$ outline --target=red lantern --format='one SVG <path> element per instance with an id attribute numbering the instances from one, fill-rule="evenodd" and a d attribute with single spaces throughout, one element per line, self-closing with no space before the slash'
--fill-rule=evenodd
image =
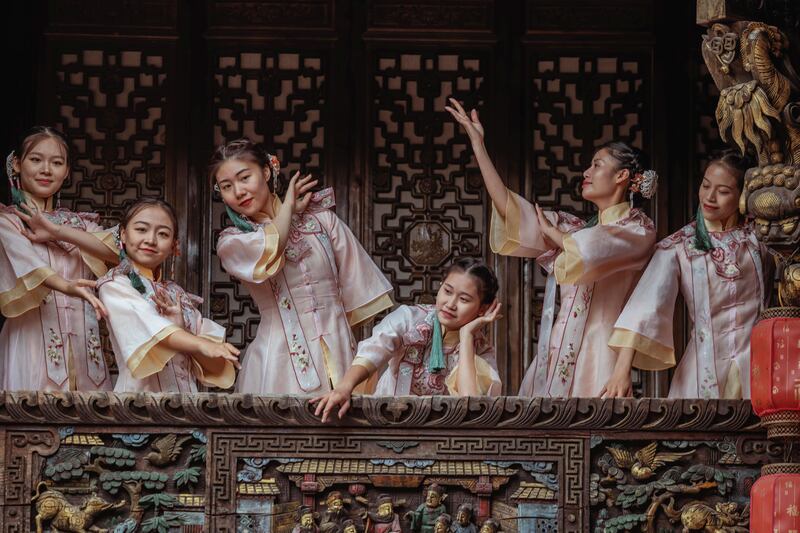
<path id="1" fill-rule="evenodd" d="M 766 533 L 800 531 L 800 473 L 792 474 L 778 474 L 764 475 L 755 482 L 751 491 L 750 533 Z"/>
<path id="2" fill-rule="evenodd" d="M 752 405 L 755 412 L 761 418 L 770 438 L 784 438 L 793 439 L 800 438 L 800 318 L 792 318 L 785 316 L 792 312 L 793 308 L 774 308 L 766 311 L 753 329 L 751 336 L 751 387 Z"/>

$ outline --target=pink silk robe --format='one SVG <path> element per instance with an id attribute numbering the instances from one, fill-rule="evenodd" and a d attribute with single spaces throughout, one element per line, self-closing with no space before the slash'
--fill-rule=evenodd
<path id="1" fill-rule="evenodd" d="M 612 374 L 617 358 L 616 352 L 607 345 L 613 326 L 652 252 L 655 241 L 655 231 L 652 221 L 642 212 L 624 203 L 610 207 L 599 214 L 599 224 L 584 229 L 584 222 L 566 213 L 545 213 L 549 220 L 566 233 L 563 250 L 554 249 L 544 240 L 533 205 L 509 190 L 506 218 L 493 209 L 490 243 L 493 251 L 502 255 L 536 258 L 549 274 L 537 355 L 527 371 L 520 389 L 520 395 L 552 397 L 597 397 Z M 554 322 L 556 284 L 560 285 L 561 305 Z"/>
<path id="2" fill-rule="evenodd" d="M 659 243 L 651 261 L 617 322 L 609 344 L 615 348 L 628 347 L 636 349 L 634 365 L 643 369 L 656 370 L 672 367 L 676 363 L 673 341 L 673 312 L 678 293 L 683 294 L 693 326 L 689 342 L 675 372 L 669 394 L 670 398 L 749 398 L 750 333 L 769 293 L 765 291 L 762 258 L 765 251 L 749 227 L 739 227 L 723 232 L 709 232 L 714 249 L 707 253 L 694 246 L 695 226 L 693 222 Z"/>
<path id="3" fill-rule="evenodd" d="M 159 313 L 152 299 L 156 286 L 162 287 L 174 301 L 181 304 L 185 331 L 218 342 L 224 342 L 225 329 L 211 320 L 203 318 L 196 306 L 203 300 L 186 292 L 174 282 L 153 282 L 150 270 L 137 268 L 146 290 L 145 294 L 141 294 L 133 287 L 128 275 L 132 268 L 130 261 L 125 261 L 120 266 L 113 269 L 98 282 L 100 298 L 109 312 L 108 324 L 111 341 L 117 362 L 119 372 L 114 392 L 197 392 L 197 381 L 226 389 L 234 384 L 235 370 L 232 364 L 222 359 L 212 359 L 180 353 L 165 347 L 161 342 L 181 328 Z"/>
<path id="4" fill-rule="evenodd" d="M 403 304 L 384 318 L 374 329 L 371 337 L 359 343 L 356 357 L 352 364 L 363 366 L 372 372 L 384 370 L 379 380 L 374 394 L 387 396 L 404 395 L 459 395 L 456 383 L 459 360 L 459 336 L 457 331 L 449 332 L 444 337 L 445 370 L 438 373 L 430 373 L 427 368 L 430 357 L 434 306 L 426 305 L 408 306 Z M 495 351 L 481 333 L 475 336 L 475 364 L 480 395 L 499 396 L 502 386 L 497 370 Z"/>
<path id="5" fill-rule="evenodd" d="M 91 279 L 104 274 L 107 268 L 101 260 L 83 253 L 76 247 L 64 242 L 41 244 L 32 243 L 20 233 L 23 225 L 13 208 L 2 206 L 0 210 L 0 307 L 6 320 L 0 336 L 0 390 L 81 391 L 112 390 L 112 383 L 103 354 L 98 324 L 93 307 L 79 298 L 71 297 L 50 290 L 43 283 L 48 277 L 57 274 L 68 280 Z M 97 224 L 98 215 L 58 209 L 47 214 L 56 222 L 94 233 L 110 247 L 114 246 L 113 236 Z"/>
<path id="6" fill-rule="evenodd" d="M 259 308 L 261 319 L 255 339 L 247 348 L 236 387 L 238 392 L 265 394 L 315 394 L 331 390 L 344 374 L 354 358 L 355 340 L 350 326 L 364 322 L 393 304 L 389 295 L 392 287 L 346 225 L 333 213 L 334 201 L 332 188 L 316 193 L 306 212 L 293 218 L 289 239 L 283 254 L 278 254 L 278 232 L 271 220 L 258 226 L 254 232 L 242 232 L 234 228 L 223 230 L 216 247 L 224 270 L 243 283 Z M 276 212 L 282 207 L 276 198 Z"/>

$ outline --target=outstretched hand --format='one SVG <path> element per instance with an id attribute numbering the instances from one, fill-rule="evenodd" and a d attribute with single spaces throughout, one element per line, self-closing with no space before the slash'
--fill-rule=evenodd
<path id="1" fill-rule="evenodd" d="M 544 212 L 538 204 L 535 204 L 536 213 L 540 229 L 546 240 L 552 245 L 563 250 L 563 241 L 565 233 L 561 231 L 555 226 L 550 221 L 545 215 Z"/>
<path id="2" fill-rule="evenodd" d="M 477 110 L 473 109 L 468 114 L 460 103 L 455 98 L 448 98 L 452 106 L 445 106 L 445 108 L 465 130 L 473 144 L 482 144 L 484 140 L 484 128 L 479 119 Z"/>
<path id="3" fill-rule="evenodd" d="M 310 400 L 310 404 L 317 406 L 314 412 L 315 416 L 321 416 L 321 420 L 324 424 L 331 417 L 335 409 L 338 408 L 337 415 L 340 420 L 347 412 L 351 405 L 351 397 L 352 391 L 347 391 L 336 388 L 328 393 Z"/>
<path id="4" fill-rule="evenodd" d="M 484 313 L 462 327 L 460 331 L 460 335 L 472 335 L 483 327 L 503 317 L 500 313 L 501 303 L 498 299 L 495 299 L 486 310 Z"/>
<path id="5" fill-rule="evenodd" d="M 157 286 L 152 298 L 153 302 L 154 302 L 159 313 L 160 314 L 175 324 L 182 328 L 185 328 L 185 323 L 181 306 L 177 301 L 174 301 L 164 288 Z"/>
<path id="6" fill-rule="evenodd" d="M 103 303 L 94 293 L 93 289 L 96 289 L 96 281 L 83 279 L 77 279 L 70 286 L 72 289 L 70 295 L 81 298 L 90 304 L 94 309 L 98 320 L 108 317 L 108 313 Z"/>
<path id="7" fill-rule="evenodd" d="M 301 214 L 306 210 L 314 193 L 310 190 L 317 185 L 318 181 L 313 179 L 311 173 L 301 178 L 299 170 L 291 177 L 286 193 L 284 202 L 292 209 L 294 214 Z"/>

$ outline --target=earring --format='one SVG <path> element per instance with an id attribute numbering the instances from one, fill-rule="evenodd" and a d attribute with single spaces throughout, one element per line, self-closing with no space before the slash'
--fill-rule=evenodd
<path id="1" fill-rule="evenodd" d="M 59 190 L 57 194 L 56 203 L 56 209 L 61 209 L 61 191 Z"/>

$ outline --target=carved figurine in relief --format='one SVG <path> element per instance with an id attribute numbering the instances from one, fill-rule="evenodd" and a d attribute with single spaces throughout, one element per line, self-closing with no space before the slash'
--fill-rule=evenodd
<path id="1" fill-rule="evenodd" d="M 465 503 L 460 505 L 456 514 L 456 518 L 451 527 L 452 533 L 477 533 L 478 529 L 473 520 L 473 515 L 474 513 L 472 503 Z"/>
<path id="2" fill-rule="evenodd" d="M 450 515 L 445 512 L 437 517 L 434 526 L 434 533 L 450 533 L 451 529 L 452 519 Z"/>
<path id="3" fill-rule="evenodd" d="M 632 205 L 635 195 L 651 198 L 657 189 L 657 174 L 647 166 L 646 158 L 641 151 L 623 142 L 608 142 L 596 151 L 579 184 L 583 200 L 593 203 L 599 212 L 590 221 L 584 221 L 568 213 L 543 211 L 532 199 L 526 199 L 507 188 L 492 162 L 484 144 L 484 129 L 474 108 L 469 115 L 458 101 L 451 99 L 447 109 L 468 135 L 493 207 L 490 234 L 490 248 L 499 255 L 532 258 L 548 273 L 537 355 L 527 370 L 520 388 L 520 395 L 550 397 L 599 397 L 612 377 L 618 355 L 607 343 L 615 320 L 651 256 L 656 237 L 655 225 L 646 214 Z M 556 317 L 556 294 L 560 288 L 561 304 Z"/>
<path id="4" fill-rule="evenodd" d="M 50 521 L 50 528 L 52 532 L 82 533 L 86 532 L 105 533 L 107 529 L 99 528 L 92 525 L 97 515 L 105 511 L 118 509 L 124 506 L 126 502 L 109 503 L 93 494 L 79 507 L 70 504 L 61 492 L 49 489 L 46 483 L 40 482 L 37 487 L 36 493 L 30 502 L 36 504 L 36 513 L 35 520 L 37 533 L 43 533 L 43 523 Z"/>
<path id="5" fill-rule="evenodd" d="M 800 100 L 800 79 L 796 71 L 797 58 L 790 44 L 788 35 L 776 27 L 755 21 L 737 21 L 730 25 L 714 24 L 709 28 L 702 47 L 704 60 L 720 92 L 716 115 L 721 138 L 743 153 L 757 157 L 757 165 L 746 171 L 741 201 L 742 213 L 746 212 L 755 217 L 756 236 L 782 256 L 784 265 L 779 286 L 781 305 L 800 306 L 800 255 L 796 252 L 800 237 Z"/>
<path id="6" fill-rule="evenodd" d="M 494 347 L 486 335 L 485 327 L 500 318 L 500 303 L 496 298 L 498 283 L 495 275 L 485 263 L 472 257 L 462 257 L 455 260 L 446 270 L 444 279 L 436 295 L 435 305 L 400 306 L 381 321 L 373 330 L 371 337 L 359 343 L 356 357 L 342 380 L 330 393 L 312 400 L 317 406 L 315 413 L 325 422 L 333 412 L 340 417 L 348 410 L 353 389 L 380 369 L 384 368 L 374 394 L 388 396 L 417 395 L 497 396 L 503 388 L 498 373 Z"/>
<path id="7" fill-rule="evenodd" d="M 351 519 L 347 519 L 342 522 L 342 529 L 343 533 L 361 533 L 361 530 L 357 524 Z"/>
<path id="8" fill-rule="evenodd" d="M 280 162 L 262 146 L 247 139 L 238 139 L 218 147 L 212 158 L 209 170 L 234 225 L 221 232 L 217 245 L 218 256 L 226 272 L 245 286 L 257 305 L 261 318 L 255 340 L 250 343 L 236 386 L 238 392 L 266 394 L 318 394 L 327 392 L 341 380 L 355 355 L 355 340 L 351 328 L 364 323 L 393 305 L 391 298 L 392 286 L 344 222 L 336 216 L 333 188 L 311 191 L 318 182 L 309 176 L 301 177 L 298 172 L 290 179 L 283 203 L 273 192 L 280 170 Z"/>
<path id="9" fill-rule="evenodd" d="M 478 533 L 497 533 L 501 531 L 501 526 L 500 522 L 493 518 L 487 518 L 483 523 Z"/>
<path id="10" fill-rule="evenodd" d="M 442 487 L 434 483 L 429 486 L 426 492 L 426 497 L 425 502 L 419 505 L 415 511 L 409 511 L 404 517 L 411 522 L 411 530 L 416 533 L 434 533 L 436 521 L 440 515 L 446 512 L 443 502 L 446 498 L 446 494 L 443 491 Z"/>
<path id="11" fill-rule="evenodd" d="M 342 533 L 344 520 L 348 518 L 345 508 L 345 501 L 340 491 L 331 491 L 325 500 L 326 510 L 323 514 L 322 520 L 320 524 L 320 529 L 321 533 Z"/>
<path id="12" fill-rule="evenodd" d="M 378 497 L 377 504 L 377 513 L 370 512 L 366 513 L 366 524 L 365 533 L 401 533 L 401 528 L 399 516 L 394 510 L 394 503 L 391 496 L 386 494 L 382 494 Z"/>
<path id="13" fill-rule="evenodd" d="M 614 447 L 607 447 L 618 467 L 623 470 L 629 469 L 633 478 L 639 481 L 643 481 L 652 477 L 657 469 L 668 464 L 676 461 L 682 457 L 690 455 L 695 452 L 693 450 L 685 452 L 657 452 L 658 442 L 654 442 L 632 454 L 626 449 Z"/>
<path id="14" fill-rule="evenodd" d="M 680 517 L 684 533 L 692 531 L 701 531 L 711 533 L 745 533 L 749 531 L 749 509 L 746 505 L 741 512 L 735 502 L 719 502 L 714 507 L 702 502 L 696 502 L 687 505 L 681 510 Z"/>
<path id="15" fill-rule="evenodd" d="M 320 530 L 317 524 L 317 514 L 309 507 L 305 506 L 301 506 L 298 512 L 299 521 L 292 530 L 292 533 L 320 533 Z"/>

